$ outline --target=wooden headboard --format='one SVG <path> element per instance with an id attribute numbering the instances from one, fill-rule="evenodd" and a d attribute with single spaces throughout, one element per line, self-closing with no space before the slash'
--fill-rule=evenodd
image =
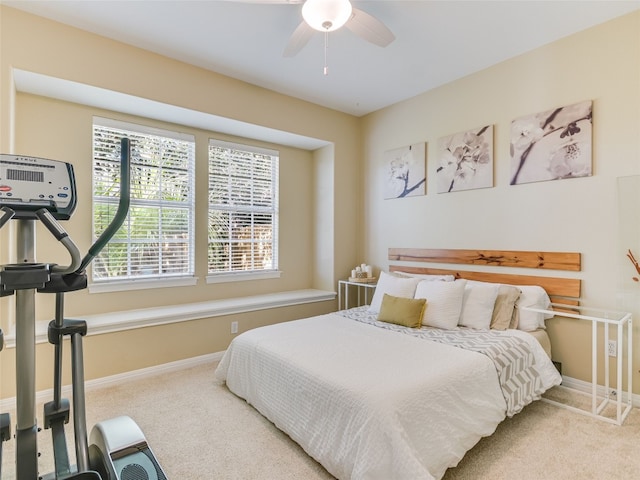
<path id="1" fill-rule="evenodd" d="M 449 274 L 459 278 L 481 281 L 517 285 L 538 285 L 544 288 L 553 302 L 570 306 L 578 305 L 581 292 L 581 280 L 577 278 L 566 278 L 551 276 L 524 275 L 489 271 L 473 271 L 462 269 L 433 268 L 426 266 L 410 266 L 405 263 L 473 265 L 526 268 L 533 272 L 543 270 L 566 271 L 581 271 L 581 253 L 522 251 L 481 250 L 435 249 L 388 248 L 389 270 L 423 274 Z M 392 262 L 404 262 L 399 264 Z"/>

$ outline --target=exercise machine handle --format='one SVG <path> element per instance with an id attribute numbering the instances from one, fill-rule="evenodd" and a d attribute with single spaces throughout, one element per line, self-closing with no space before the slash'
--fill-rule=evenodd
<path id="1" fill-rule="evenodd" d="M 81 259 L 81 255 L 78 248 L 68 235 L 68 234 L 55 219 L 51 213 L 46 209 L 44 208 L 37 211 L 36 215 L 39 219 L 60 243 L 62 243 L 69 253 L 71 257 L 71 263 L 67 266 L 53 265 L 51 269 L 52 272 L 62 274 L 62 275 L 76 271 L 80 265 Z"/>
<path id="2" fill-rule="evenodd" d="M 0 207 L 0 209 L 1 213 L 2 211 L 2 215 L 0 218 L 0 228 L 2 228 L 6 222 L 7 222 L 12 218 L 14 217 L 15 213 L 15 211 L 8 207 L 4 206 Z"/>
<path id="3" fill-rule="evenodd" d="M 121 138 L 121 145 L 120 180 L 120 196 L 117 211 L 112 221 L 96 241 L 89 249 L 87 254 L 82 260 L 77 272 L 82 272 L 103 249 L 121 226 L 126 218 L 128 213 L 130 202 L 130 140 L 127 138 Z"/>

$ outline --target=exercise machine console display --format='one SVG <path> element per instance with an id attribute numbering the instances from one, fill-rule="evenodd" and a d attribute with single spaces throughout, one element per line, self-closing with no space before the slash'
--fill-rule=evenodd
<path id="1" fill-rule="evenodd" d="M 150 448 L 141 430 L 130 417 L 123 416 L 97 423 L 88 439 L 86 423 L 82 338 L 88 332 L 85 320 L 64 319 L 64 293 L 87 287 L 86 268 L 110 240 L 125 220 L 129 207 L 130 185 L 130 146 L 128 138 L 123 138 L 121 144 L 120 197 L 117 211 L 111 223 L 83 257 L 59 222 L 69 220 L 74 212 L 77 200 L 74 170 L 70 163 L 40 158 L 0 154 L 0 230 L 12 220 L 17 222 L 15 233 L 17 263 L 0 266 L 0 296 L 15 295 L 16 415 L 15 433 L 16 467 L 16 480 L 168 480 Z M 48 325 L 48 339 L 54 346 L 54 379 L 53 400 L 44 405 L 43 427 L 51 430 L 55 467 L 53 472 L 43 475 L 39 470 L 37 440 L 38 427 L 35 412 L 35 293 L 51 293 L 56 295 L 55 317 Z M 35 258 L 35 225 L 39 220 L 66 249 L 70 257 L 69 265 L 38 263 Z M 62 395 L 62 347 L 64 337 L 70 337 L 73 407 Z M 2 469 L 2 445 L 10 439 L 11 423 L 9 414 L 0 414 L 0 478 Z M 71 465 L 65 437 L 65 427 L 72 411 L 76 465 Z M 0 329 L 0 351 L 3 345 L 3 337 Z"/>
<path id="2" fill-rule="evenodd" d="M 1 154 L 0 159 L 0 205 L 12 206 L 15 213 L 14 218 L 35 218 L 35 212 L 44 207 L 58 220 L 68 220 L 75 209 L 76 203 L 76 197 L 75 178 L 72 165 L 64 162 L 39 158 Z"/>

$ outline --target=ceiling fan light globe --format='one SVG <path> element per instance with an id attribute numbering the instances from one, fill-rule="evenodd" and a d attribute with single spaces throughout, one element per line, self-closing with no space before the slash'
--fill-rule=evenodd
<path id="1" fill-rule="evenodd" d="M 306 23 L 315 30 L 326 32 L 334 31 L 343 26 L 350 18 L 352 14 L 352 6 L 349 0 L 308 0 L 303 4 L 302 11 L 302 16 Z"/>

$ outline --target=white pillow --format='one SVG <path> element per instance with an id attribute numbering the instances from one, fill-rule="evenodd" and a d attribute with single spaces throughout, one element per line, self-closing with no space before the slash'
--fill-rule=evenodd
<path id="1" fill-rule="evenodd" d="M 461 312 L 466 280 L 456 280 L 452 282 L 422 280 L 418 285 L 415 294 L 415 298 L 426 298 L 427 302 L 422 323 L 424 325 L 445 329 L 456 329 Z"/>
<path id="2" fill-rule="evenodd" d="M 489 329 L 490 327 L 494 308 L 500 285 L 491 283 L 467 281 L 464 292 L 461 314 L 458 324 L 467 327 L 477 329 Z"/>
<path id="3" fill-rule="evenodd" d="M 409 277 L 418 278 L 422 280 L 443 281 L 454 281 L 456 276 L 452 275 L 445 275 L 423 274 L 419 274 L 399 271 L 395 271 L 394 273 L 402 276 Z"/>
<path id="4" fill-rule="evenodd" d="M 392 296 L 398 297 L 413 298 L 419 279 L 408 277 L 400 277 L 389 274 L 383 271 L 381 271 L 371 303 L 368 309 L 369 312 L 374 313 L 379 313 L 383 298 L 385 293 Z"/>
<path id="5" fill-rule="evenodd" d="M 526 331 L 532 331 L 541 328 L 545 328 L 545 319 L 552 318 L 553 314 L 547 314 L 523 310 L 521 307 L 528 307 L 540 309 L 551 309 L 551 302 L 547 293 L 541 286 L 518 286 L 522 293 L 516 303 L 516 307 L 518 314 L 518 329 Z"/>

